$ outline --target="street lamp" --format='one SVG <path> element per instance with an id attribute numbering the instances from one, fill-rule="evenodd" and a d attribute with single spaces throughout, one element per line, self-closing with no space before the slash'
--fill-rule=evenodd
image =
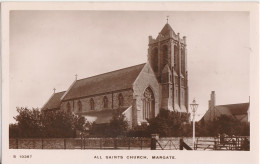
<path id="1" fill-rule="evenodd" d="M 193 150 L 195 147 L 195 114 L 199 104 L 196 103 L 195 98 L 190 105 L 193 115 Z"/>

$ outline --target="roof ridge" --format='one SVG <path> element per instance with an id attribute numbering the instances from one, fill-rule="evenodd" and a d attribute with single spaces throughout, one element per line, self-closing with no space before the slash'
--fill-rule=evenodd
<path id="1" fill-rule="evenodd" d="M 127 67 L 112 71 L 100 74 L 88 77 L 77 80 L 76 79 L 77 82 L 82 80 L 86 80 L 87 79 L 92 78 L 103 75 L 115 72 L 120 71 L 125 69 L 129 69 L 129 68 L 138 66 L 143 65 L 147 64 L 146 63 L 142 63 L 142 64 L 135 65 L 133 66 Z"/>
<path id="2" fill-rule="evenodd" d="M 216 108 L 217 106 L 221 106 L 234 105 L 247 104 L 249 104 L 249 102 L 245 103 L 241 103 L 229 104 L 217 105 L 216 104 Z"/>
<path id="3" fill-rule="evenodd" d="M 59 92 L 55 92 L 54 94 L 62 93 L 63 92 L 67 92 L 65 91 L 61 91 Z"/>

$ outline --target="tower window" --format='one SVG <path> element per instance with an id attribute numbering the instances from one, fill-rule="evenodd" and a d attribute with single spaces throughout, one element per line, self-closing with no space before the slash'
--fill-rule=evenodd
<path id="1" fill-rule="evenodd" d="M 175 76 L 175 85 L 178 86 L 178 78 L 179 77 Z"/>
<path id="2" fill-rule="evenodd" d="M 165 44 L 162 49 L 163 51 L 163 62 L 162 60 L 163 64 L 163 68 L 167 63 L 168 65 L 168 48 Z"/>
<path id="3" fill-rule="evenodd" d="M 151 62 L 152 60 L 151 64 L 154 71 L 154 72 L 158 72 L 158 48 L 154 48 L 152 51 Z"/>
<path id="4" fill-rule="evenodd" d="M 177 46 L 175 44 L 174 49 L 174 68 L 177 73 L 180 73 L 178 72 L 179 68 L 178 69 L 179 66 L 179 60 L 178 62 L 179 59 L 178 58 L 179 54 L 178 56 L 179 51 Z"/>
<path id="5" fill-rule="evenodd" d="M 105 96 L 104 95 L 103 102 L 104 108 L 108 108 L 108 98 Z"/>
<path id="6" fill-rule="evenodd" d="M 122 94 L 120 93 L 118 96 L 119 107 L 123 106 L 124 104 L 124 99 Z"/>
<path id="7" fill-rule="evenodd" d="M 90 110 L 94 110 L 94 101 L 92 97 L 90 100 Z"/>
<path id="8" fill-rule="evenodd" d="M 82 112 L 82 104 L 80 100 L 78 102 L 78 112 Z"/>
<path id="9" fill-rule="evenodd" d="M 185 53 L 184 49 L 181 49 L 181 72 L 184 76 L 185 72 Z"/>

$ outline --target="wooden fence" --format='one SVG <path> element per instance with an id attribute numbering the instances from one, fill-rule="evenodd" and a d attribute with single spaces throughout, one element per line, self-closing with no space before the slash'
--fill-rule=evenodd
<path id="1" fill-rule="evenodd" d="M 240 150 L 249 151 L 250 149 L 250 140 L 249 136 L 228 136 L 224 137 L 217 137 L 213 139 L 210 140 L 200 139 L 198 137 L 195 145 L 195 149 L 198 150 L 236 150 L 234 151 Z"/>
<path id="2" fill-rule="evenodd" d="M 129 137 L 121 138 L 64 138 L 36 139 L 9 139 L 9 148 L 12 149 L 111 149 L 134 150 L 181 150 L 184 148 L 189 150 L 193 148 L 192 137 L 178 137 L 160 138 L 156 135 L 149 138 L 133 138 Z M 214 138 L 212 137 L 198 137 L 194 149 L 197 150 L 250 150 L 249 136 L 237 136 L 235 137 Z"/>

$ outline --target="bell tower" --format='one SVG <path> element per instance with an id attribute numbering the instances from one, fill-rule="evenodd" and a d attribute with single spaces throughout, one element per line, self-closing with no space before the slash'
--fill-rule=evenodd
<path id="1" fill-rule="evenodd" d="M 188 83 L 187 60 L 186 38 L 185 36 L 181 38 L 179 33 L 176 34 L 168 23 L 168 20 L 167 22 L 156 38 L 155 40 L 152 36 L 149 36 L 148 60 L 150 64 L 153 69 L 158 81 L 161 86 L 161 108 L 172 110 L 180 112 L 188 112 Z"/>

